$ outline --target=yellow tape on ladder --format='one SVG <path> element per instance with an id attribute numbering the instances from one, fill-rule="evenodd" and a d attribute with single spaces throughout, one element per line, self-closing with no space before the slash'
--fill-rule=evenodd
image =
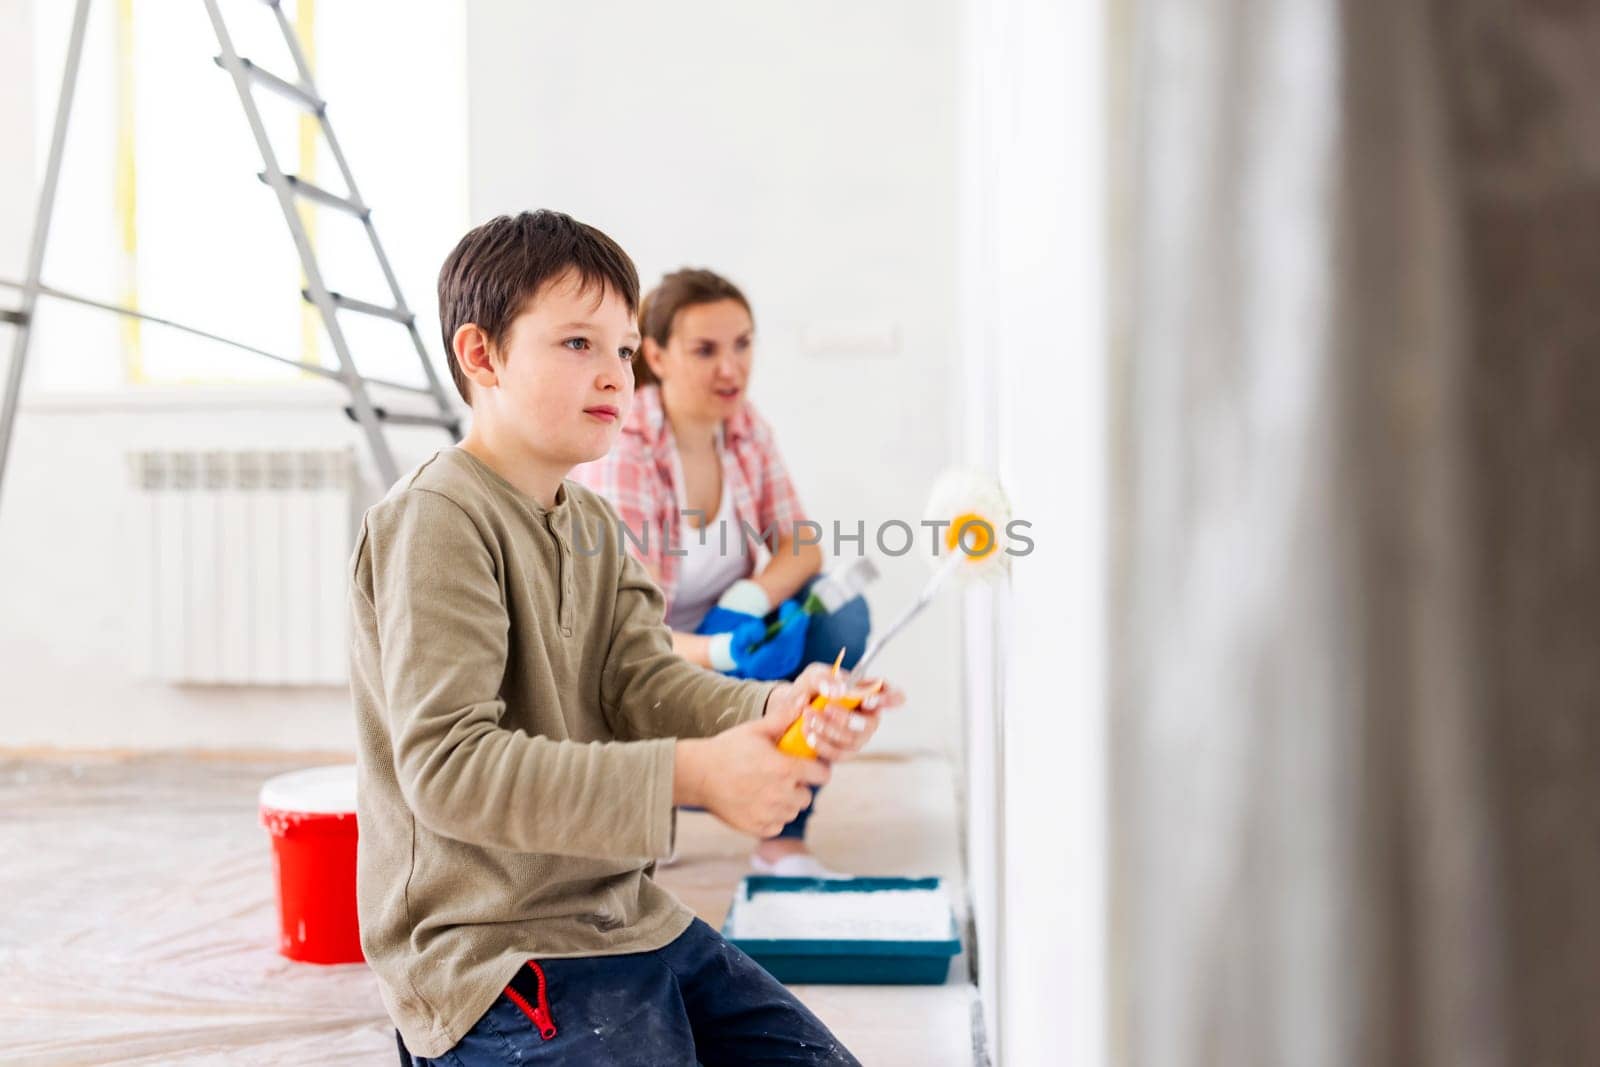
<path id="1" fill-rule="evenodd" d="M 319 121 L 315 115 L 303 111 L 298 118 L 298 175 L 314 184 L 317 180 L 317 151 L 320 138 Z M 299 0 L 295 7 L 294 30 L 304 56 L 307 69 L 314 79 L 316 69 L 315 0 Z M 305 362 L 321 364 L 321 317 L 315 306 L 306 301 L 301 308 L 301 326 L 302 358 Z M 309 244 L 315 254 L 318 241 L 318 206 L 313 202 L 301 198 L 297 205 Z M 302 273 L 301 290 L 309 287 L 309 281 Z M 314 377 L 310 371 L 301 371 L 301 377 Z"/>
<path id="2" fill-rule="evenodd" d="M 131 310 L 138 309 L 138 284 L 137 181 L 135 129 L 135 86 L 133 0 L 118 0 L 116 7 L 116 76 L 117 110 L 115 159 L 115 206 L 121 257 L 119 266 L 122 307 Z M 142 384 L 147 379 L 143 362 L 141 321 L 124 315 L 121 322 L 125 379 L 134 384 Z"/>

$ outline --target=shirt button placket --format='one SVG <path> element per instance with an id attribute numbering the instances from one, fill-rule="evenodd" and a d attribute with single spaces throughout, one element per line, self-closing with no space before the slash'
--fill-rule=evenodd
<path id="1" fill-rule="evenodd" d="M 574 553 L 570 544 L 562 534 L 557 533 L 557 541 L 562 557 L 562 568 L 563 594 L 561 605 L 561 625 L 563 636 L 569 638 L 573 636 L 575 611 Z"/>
<path id="2" fill-rule="evenodd" d="M 560 630 L 564 637 L 571 637 L 573 633 L 573 600 L 574 584 L 572 576 L 573 556 L 570 546 L 558 530 L 555 520 L 551 517 L 546 516 L 546 527 L 557 548 L 561 584 L 558 593 L 558 613 Z"/>
<path id="3" fill-rule="evenodd" d="M 574 557 L 570 545 L 561 541 L 564 554 L 564 593 L 561 612 L 563 635 L 567 637 L 573 636 L 575 609 L 575 584 L 572 574 Z"/>

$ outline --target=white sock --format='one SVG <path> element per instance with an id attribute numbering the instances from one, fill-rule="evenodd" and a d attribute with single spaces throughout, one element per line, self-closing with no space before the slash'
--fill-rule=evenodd
<path id="1" fill-rule="evenodd" d="M 805 853 L 796 853 L 781 857 L 774 861 L 768 861 L 757 855 L 752 854 L 751 863 L 752 869 L 760 874 L 784 877 L 800 877 L 830 879 L 841 879 L 853 876 L 834 871 L 820 863 L 815 856 Z"/>

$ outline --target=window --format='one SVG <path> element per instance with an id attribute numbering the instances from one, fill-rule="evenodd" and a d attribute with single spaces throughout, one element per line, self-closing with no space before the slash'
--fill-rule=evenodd
<path id="1" fill-rule="evenodd" d="M 123 303 L 291 358 L 333 366 L 337 361 L 318 314 L 300 298 L 302 270 L 274 193 L 256 178 L 263 165 L 230 78 L 212 60 L 218 44 L 203 7 L 120 0 L 93 5 L 44 272 L 46 284 L 109 302 Z M 433 360 L 441 359 L 433 287 L 438 263 L 466 225 L 465 25 L 462 3 L 430 4 L 377 24 L 378 4 L 286 3 L 344 152 Z M 39 318 L 33 374 L 43 388 L 104 387 L 124 383 L 290 383 L 311 377 L 305 372 L 168 328 L 54 302 Z M 301 211 L 329 287 L 382 305 L 392 302 L 361 223 L 339 212 L 302 202 Z M 347 191 L 315 118 L 267 91 L 255 96 L 280 167 L 338 193 Z M 36 169 L 42 174 L 48 151 L 72 4 L 34 5 Z M 361 371 L 422 384 L 422 371 L 401 326 L 348 314 L 340 319 Z M 295 69 L 270 7 L 222 0 L 223 15 L 238 53 L 291 80 Z"/>

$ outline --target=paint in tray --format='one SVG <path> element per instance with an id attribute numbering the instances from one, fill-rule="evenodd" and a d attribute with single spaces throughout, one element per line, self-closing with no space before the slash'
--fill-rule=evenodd
<path id="1" fill-rule="evenodd" d="M 950 960 L 961 950 L 954 917 L 937 878 L 875 878 L 823 879 L 750 876 L 741 881 L 722 932 L 781 981 L 804 983 L 875 984 L 940 984 L 947 978 Z"/>

